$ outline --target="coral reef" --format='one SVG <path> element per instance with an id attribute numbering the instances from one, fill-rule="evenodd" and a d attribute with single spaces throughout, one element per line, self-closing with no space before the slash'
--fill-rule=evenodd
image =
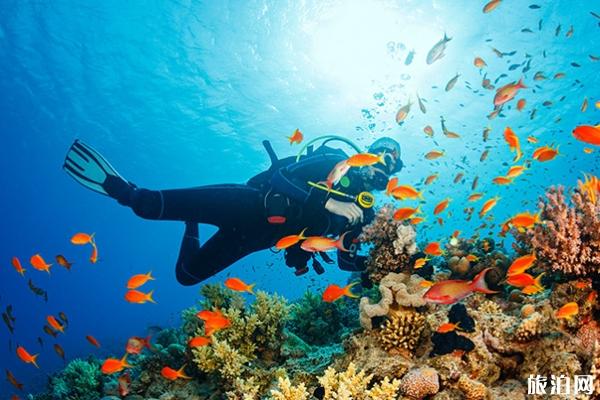
<path id="1" fill-rule="evenodd" d="M 463 392 L 464 398 L 466 400 L 482 400 L 486 398 L 488 391 L 486 386 L 482 383 L 471 379 L 467 376 L 463 374 L 458 380 L 457 385 L 458 389 Z"/>
<path id="2" fill-rule="evenodd" d="M 293 387 L 288 377 L 283 378 L 281 376 L 278 380 L 278 385 L 277 389 L 271 390 L 271 395 L 273 400 L 303 400 L 308 399 L 310 395 L 307 391 L 305 386 L 302 383 Z"/>
<path id="3" fill-rule="evenodd" d="M 411 370 L 401 379 L 399 389 L 402 394 L 412 400 L 419 400 L 429 395 L 436 394 L 440 389 L 438 372 L 432 368 L 425 367 Z"/>
<path id="4" fill-rule="evenodd" d="M 102 396 L 102 387 L 103 377 L 101 372 L 99 363 L 93 360 L 74 359 L 68 363 L 64 370 L 55 376 L 51 378 L 49 392 L 52 399 L 59 400 L 95 400 Z"/>
<path id="5" fill-rule="evenodd" d="M 543 318 L 541 313 L 535 312 L 523 319 L 523 320 L 517 327 L 514 332 L 515 340 L 519 342 L 528 342 L 535 339 L 539 338 L 543 332 Z"/>
<path id="6" fill-rule="evenodd" d="M 410 265 L 411 256 L 417 252 L 416 239 L 416 233 L 413 227 L 393 219 L 393 206 L 389 205 L 385 205 L 379 210 L 371 224 L 364 227 L 359 239 L 362 243 L 367 243 L 372 245 L 366 264 L 366 270 L 371 280 L 378 283 L 387 274 L 391 272 L 399 272 Z"/>
<path id="7" fill-rule="evenodd" d="M 385 379 L 370 386 L 373 376 L 367 374 L 363 371 L 358 372 L 354 364 L 350 363 L 347 369 L 341 372 L 337 372 L 334 368 L 330 367 L 326 370 L 323 376 L 318 379 L 323 388 L 323 400 L 386 400 L 396 398 L 400 382 L 396 380 Z"/>
<path id="8" fill-rule="evenodd" d="M 425 326 L 425 318 L 419 313 L 412 311 L 404 311 L 395 314 L 388 320 L 379 332 L 379 338 L 384 349 L 389 352 L 396 353 L 408 352 L 408 354 L 412 353 L 415 349 L 419 341 L 422 332 Z"/>

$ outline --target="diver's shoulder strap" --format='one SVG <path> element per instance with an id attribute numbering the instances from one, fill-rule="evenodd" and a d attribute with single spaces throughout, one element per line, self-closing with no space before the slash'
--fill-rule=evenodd
<path id="1" fill-rule="evenodd" d="M 270 159 L 272 165 L 275 165 L 279 159 L 274 150 L 269 140 L 263 140 L 262 143 Z"/>

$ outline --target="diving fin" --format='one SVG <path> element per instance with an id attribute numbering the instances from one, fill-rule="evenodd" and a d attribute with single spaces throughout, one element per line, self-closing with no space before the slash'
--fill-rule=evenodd
<path id="1" fill-rule="evenodd" d="M 107 191 L 107 181 L 111 181 L 111 177 L 126 182 L 104 157 L 93 148 L 78 139 L 76 139 L 68 151 L 64 162 L 63 169 L 74 179 L 82 185 L 89 189 L 101 194 L 112 197 L 115 197 Z"/>

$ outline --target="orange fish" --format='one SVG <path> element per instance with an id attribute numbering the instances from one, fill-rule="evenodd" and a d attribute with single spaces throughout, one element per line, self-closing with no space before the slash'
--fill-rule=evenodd
<path id="1" fill-rule="evenodd" d="M 504 131 L 504 140 L 508 143 L 510 151 L 516 153 L 514 160 L 516 162 L 521 158 L 522 154 L 519 138 L 510 127 L 506 127 Z"/>
<path id="2" fill-rule="evenodd" d="M 489 153 L 489 150 L 484 150 L 486 151 L 483 151 L 480 157 L 480 162 L 482 162 L 486 160 Z"/>
<path id="3" fill-rule="evenodd" d="M 472 254 L 468 254 L 465 258 L 470 262 L 474 262 L 479 260 L 479 257 L 476 256 Z"/>
<path id="4" fill-rule="evenodd" d="M 16 353 L 19 358 L 25 363 L 32 364 L 37 368 L 39 368 L 37 361 L 38 354 L 32 355 L 23 347 L 22 346 L 18 346 L 16 350 Z"/>
<path id="5" fill-rule="evenodd" d="M 496 184 L 501 185 L 505 185 L 509 184 L 513 182 L 511 178 L 504 176 L 499 176 L 491 180 Z"/>
<path id="6" fill-rule="evenodd" d="M 198 336 L 191 338 L 188 342 L 188 346 L 192 348 L 206 346 L 211 343 L 211 339 L 209 337 Z"/>
<path id="7" fill-rule="evenodd" d="M 95 264 L 98 260 L 98 250 L 96 245 L 95 242 L 92 242 L 92 252 L 89 259 L 92 264 Z"/>
<path id="8" fill-rule="evenodd" d="M 598 294 L 596 290 L 592 290 L 588 295 L 586 299 L 587 302 L 591 304 L 595 304 Z"/>
<path id="9" fill-rule="evenodd" d="M 540 286 L 534 285 L 531 285 L 524 287 L 521 291 L 523 294 L 530 295 L 536 294 L 544 290 L 544 288 Z"/>
<path id="10" fill-rule="evenodd" d="M 46 319 L 49 325 L 54 329 L 59 332 L 64 333 L 64 329 L 63 324 L 62 326 L 55 317 L 51 315 L 48 315 Z"/>
<path id="11" fill-rule="evenodd" d="M 307 228 L 304 228 L 299 234 L 295 235 L 289 235 L 284 237 L 278 241 L 275 245 L 276 248 L 280 250 L 285 249 L 292 246 L 296 244 L 300 241 L 306 239 L 304 235 L 305 232 Z"/>
<path id="12" fill-rule="evenodd" d="M 293 132 L 292 136 L 288 137 L 290 144 L 296 143 L 299 144 L 301 143 L 303 139 L 303 135 L 301 131 L 298 129 L 297 129 Z"/>
<path id="13" fill-rule="evenodd" d="M 418 208 L 404 207 L 406 208 L 401 208 L 395 211 L 393 215 L 393 219 L 402 221 L 403 220 L 409 219 L 413 217 L 413 215 L 420 212 L 420 209 Z"/>
<path id="14" fill-rule="evenodd" d="M 425 155 L 425 158 L 429 160 L 434 160 L 439 158 L 443 156 L 444 155 L 444 151 L 438 150 L 432 150 Z"/>
<path id="15" fill-rule="evenodd" d="M 398 185 L 392 192 L 393 197 L 399 200 L 411 199 L 422 198 L 422 194 L 413 187 L 409 185 Z"/>
<path id="16" fill-rule="evenodd" d="M 127 287 L 129 289 L 136 289 L 142 286 L 150 280 L 155 280 L 155 278 L 151 275 L 151 271 L 145 274 L 137 274 L 133 276 L 128 280 Z"/>
<path id="17" fill-rule="evenodd" d="M 127 363 L 127 354 L 125 354 L 122 359 L 109 358 L 105 360 L 101 367 L 102 374 L 110 375 L 121 371 L 126 368 L 131 368 L 132 366 Z"/>
<path id="18" fill-rule="evenodd" d="M 224 317 L 215 317 L 205 321 L 205 335 L 208 336 L 217 331 L 227 328 L 231 326 L 231 322 L 228 318 Z"/>
<path id="19" fill-rule="evenodd" d="M 451 200 L 450 198 L 446 198 L 437 204 L 434 209 L 434 215 L 437 215 L 444 211 L 448 206 Z"/>
<path id="20" fill-rule="evenodd" d="M 561 79 L 565 77 L 566 75 L 565 73 L 561 72 L 554 74 L 554 79 Z"/>
<path id="21" fill-rule="evenodd" d="M 528 142 L 534 144 L 538 143 L 538 139 L 533 136 L 528 136 L 527 139 Z"/>
<path id="22" fill-rule="evenodd" d="M 492 268 L 486 268 L 479 273 L 472 281 L 458 280 L 447 280 L 435 283 L 424 295 L 423 298 L 429 302 L 441 304 L 452 304 L 457 302 L 475 292 L 490 294 L 499 292 L 489 289 L 485 280 L 485 274 Z"/>
<path id="23" fill-rule="evenodd" d="M 573 130 L 572 135 L 578 140 L 590 144 L 600 146 L 600 125 L 593 126 L 587 125 L 580 125 Z"/>
<path id="24" fill-rule="evenodd" d="M 91 234 L 83 233 L 77 233 L 71 237 L 71 243 L 75 245 L 84 245 L 89 244 L 94 242 L 94 233 L 90 235 Z"/>
<path id="25" fill-rule="evenodd" d="M 388 195 L 389 196 L 393 190 L 397 187 L 398 182 L 398 178 L 396 177 L 392 177 L 388 182 L 386 186 L 386 195 Z"/>
<path id="26" fill-rule="evenodd" d="M 54 257 L 59 265 L 60 265 L 68 270 L 70 270 L 73 264 L 74 263 L 69 262 L 63 255 L 58 255 Z"/>
<path id="27" fill-rule="evenodd" d="M 7 369 L 6 370 L 6 377 L 9 382 L 17 389 L 19 390 L 23 390 L 24 386 L 22 383 L 18 382 L 16 378 L 13 374 L 12 372 Z"/>
<path id="28" fill-rule="evenodd" d="M 459 328 L 460 322 L 454 323 L 452 323 L 448 322 L 450 323 L 445 323 L 439 326 L 436 331 L 439 333 L 446 333 L 454 331 L 461 328 Z"/>
<path id="29" fill-rule="evenodd" d="M 438 174 L 432 174 L 425 179 L 424 183 L 425 185 L 429 185 L 435 181 L 438 177 Z"/>
<path id="30" fill-rule="evenodd" d="M 175 370 L 167 366 L 164 367 L 161 371 L 161 375 L 166 379 L 170 381 L 174 381 L 178 379 L 192 379 L 192 378 L 184 374 L 185 365 L 183 365 L 179 370 Z"/>
<path id="31" fill-rule="evenodd" d="M 22 265 L 20 261 L 17 257 L 13 257 L 12 260 L 12 264 L 15 270 L 23 277 L 26 270 L 22 267 Z"/>
<path id="32" fill-rule="evenodd" d="M 101 346 L 97 339 L 90 335 L 87 335 L 86 338 L 87 339 L 89 343 L 98 348 L 102 347 Z"/>
<path id="33" fill-rule="evenodd" d="M 523 84 L 522 79 L 517 82 L 513 82 L 505 85 L 498 89 L 494 98 L 493 102 L 494 106 L 498 107 L 508 102 L 514 98 L 517 94 L 520 89 L 528 88 Z"/>
<path id="34" fill-rule="evenodd" d="M 526 100 L 524 99 L 520 99 L 519 101 L 518 99 L 517 105 L 516 107 L 518 111 L 522 111 L 524 108 L 526 104 Z"/>
<path id="35" fill-rule="evenodd" d="M 42 271 L 46 271 L 49 275 L 50 273 L 50 268 L 52 264 L 47 264 L 40 254 L 34 254 L 30 259 L 30 264 L 37 270 Z"/>
<path id="36" fill-rule="evenodd" d="M 330 284 L 324 291 L 321 299 L 325 302 L 331 303 L 339 299 L 344 296 L 352 298 L 357 298 L 358 296 L 351 292 L 351 288 L 360 282 L 354 282 L 342 288 L 342 287 L 334 284 Z"/>
<path id="37" fill-rule="evenodd" d="M 590 286 L 590 282 L 585 280 L 578 280 L 580 281 L 576 281 L 573 285 L 578 289 L 588 289 Z"/>
<path id="38" fill-rule="evenodd" d="M 134 336 L 129 338 L 126 344 L 126 354 L 140 354 L 144 348 L 152 349 L 150 342 L 151 337 L 149 336 L 145 338 L 137 336 Z"/>
<path id="39" fill-rule="evenodd" d="M 485 5 L 483 9 L 483 13 L 489 13 L 498 7 L 501 2 L 501 0 L 491 0 Z"/>
<path id="40" fill-rule="evenodd" d="M 527 169 L 525 166 L 521 165 L 515 165 L 510 167 L 506 175 L 507 178 L 511 178 L 511 179 L 519 176 Z"/>
<path id="41" fill-rule="evenodd" d="M 483 197 L 483 193 L 473 193 L 468 197 L 468 201 L 473 202 L 480 200 Z"/>
<path id="42" fill-rule="evenodd" d="M 418 258 L 415 262 L 413 266 L 414 269 L 419 269 L 425 266 L 425 264 L 431 259 L 424 257 L 420 258 Z"/>
<path id="43" fill-rule="evenodd" d="M 585 147 L 587 148 L 583 148 L 583 152 L 586 154 L 590 154 L 593 153 L 594 150 L 591 148 Z"/>
<path id="44" fill-rule="evenodd" d="M 128 302 L 138 304 L 143 304 L 147 302 L 156 303 L 153 298 L 153 294 L 154 290 L 152 290 L 148 293 L 144 293 L 136 290 L 128 290 L 125 295 L 125 300 Z"/>
<path id="45" fill-rule="evenodd" d="M 475 57 L 473 63 L 476 67 L 481 69 L 482 68 L 486 67 L 487 65 L 484 60 L 480 57 Z"/>
<path id="46" fill-rule="evenodd" d="M 242 281 L 241 279 L 237 278 L 229 278 L 225 280 L 224 285 L 228 288 L 235 291 L 242 292 L 246 292 L 254 295 L 253 288 L 256 284 L 251 284 L 249 285 Z"/>
<path id="47" fill-rule="evenodd" d="M 330 172 L 327 177 L 326 182 L 327 187 L 331 189 L 335 185 L 346 175 L 350 168 L 350 164 L 349 166 L 346 159 L 342 161 L 338 162 Z"/>
<path id="48" fill-rule="evenodd" d="M 131 382 L 131 378 L 129 372 L 126 372 L 119 376 L 119 377 L 117 381 L 118 385 L 118 390 L 119 396 L 124 397 L 128 395 L 129 393 L 129 386 Z"/>
<path id="49" fill-rule="evenodd" d="M 529 286 L 543 287 L 541 283 L 541 279 L 545 273 L 542 273 L 535 278 L 531 275 L 526 273 L 519 273 L 521 274 L 508 275 L 505 282 L 511 286 L 522 288 Z"/>
<path id="50" fill-rule="evenodd" d="M 458 238 L 461 232 L 460 230 L 455 230 L 451 236 L 453 238 Z"/>
<path id="51" fill-rule="evenodd" d="M 56 342 L 53 346 L 54 349 L 58 356 L 64 361 L 65 359 L 65 353 L 63 348 L 57 343 Z"/>
<path id="52" fill-rule="evenodd" d="M 552 160 L 558 155 L 559 155 L 559 145 L 555 148 L 544 146 L 543 148 L 537 149 L 535 153 L 534 151 L 534 157 L 532 158 L 536 159 L 541 162 L 544 162 Z"/>
<path id="53" fill-rule="evenodd" d="M 424 281 L 419 282 L 419 286 L 424 288 L 428 288 L 434 285 L 435 284 L 431 281 L 427 280 L 422 280 Z"/>
<path id="54" fill-rule="evenodd" d="M 570 320 L 571 319 L 579 313 L 579 307 L 577 303 L 575 302 L 569 302 L 561 307 L 560 309 L 556 311 L 556 314 L 555 314 L 558 319 L 566 319 Z"/>
<path id="55" fill-rule="evenodd" d="M 301 247 L 304 250 L 308 252 L 324 252 L 336 249 L 347 252 L 349 250 L 344 247 L 344 239 L 347 232 L 340 236 L 337 240 L 332 238 L 320 236 L 309 236 L 302 242 Z"/>
<path id="56" fill-rule="evenodd" d="M 423 251 L 426 254 L 434 256 L 439 256 L 443 254 L 445 254 L 444 253 L 439 242 L 431 242 L 426 245 L 426 246 Z"/>
<path id="57" fill-rule="evenodd" d="M 533 253 L 528 255 L 522 256 L 514 260 L 510 267 L 508 268 L 507 273 L 508 276 L 516 275 L 521 274 L 531 267 L 536 260 L 536 255 Z"/>
<path id="58" fill-rule="evenodd" d="M 427 125 L 423 128 L 423 132 L 430 137 L 432 137 L 434 134 L 433 128 L 429 125 Z"/>
<path id="59" fill-rule="evenodd" d="M 361 153 L 352 156 L 346 160 L 347 165 L 351 167 L 359 167 L 370 166 L 379 163 L 385 165 L 384 153 L 377 155 L 369 153 Z"/>
<path id="60" fill-rule="evenodd" d="M 479 213 L 480 219 L 484 216 L 495 207 L 497 203 L 500 199 L 501 198 L 497 196 L 493 198 L 486 201 L 483 205 Z"/>
<path id="61" fill-rule="evenodd" d="M 213 311 L 207 310 L 202 310 L 196 314 L 197 317 L 202 320 L 207 321 L 214 318 L 225 318 L 225 317 L 221 312 L 220 310 Z"/>
<path id="62" fill-rule="evenodd" d="M 533 214 L 525 212 L 524 213 L 520 213 L 511 218 L 509 221 L 510 224 L 517 228 L 526 229 L 532 228 L 535 224 L 540 222 L 540 214 Z"/>
<path id="63" fill-rule="evenodd" d="M 422 217 L 414 217 L 410 219 L 410 222 L 412 225 L 416 225 L 421 223 L 425 221 L 426 220 Z"/>
<path id="64" fill-rule="evenodd" d="M 412 104 L 410 98 L 408 102 L 405 106 L 400 107 L 396 114 L 395 119 L 398 124 L 402 124 L 407 117 L 410 111 L 411 107 Z"/>

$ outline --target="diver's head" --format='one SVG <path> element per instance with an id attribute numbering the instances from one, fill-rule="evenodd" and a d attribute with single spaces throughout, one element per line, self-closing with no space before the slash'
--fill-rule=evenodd
<path id="1" fill-rule="evenodd" d="M 383 154 L 385 165 L 379 163 L 370 167 L 372 169 L 368 183 L 375 190 L 384 190 L 391 175 L 392 175 L 400 171 L 403 167 L 403 163 L 401 159 L 401 149 L 399 143 L 393 139 L 388 137 L 384 137 L 377 140 L 369 147 L 368 152 L 374 154 Z"/>

